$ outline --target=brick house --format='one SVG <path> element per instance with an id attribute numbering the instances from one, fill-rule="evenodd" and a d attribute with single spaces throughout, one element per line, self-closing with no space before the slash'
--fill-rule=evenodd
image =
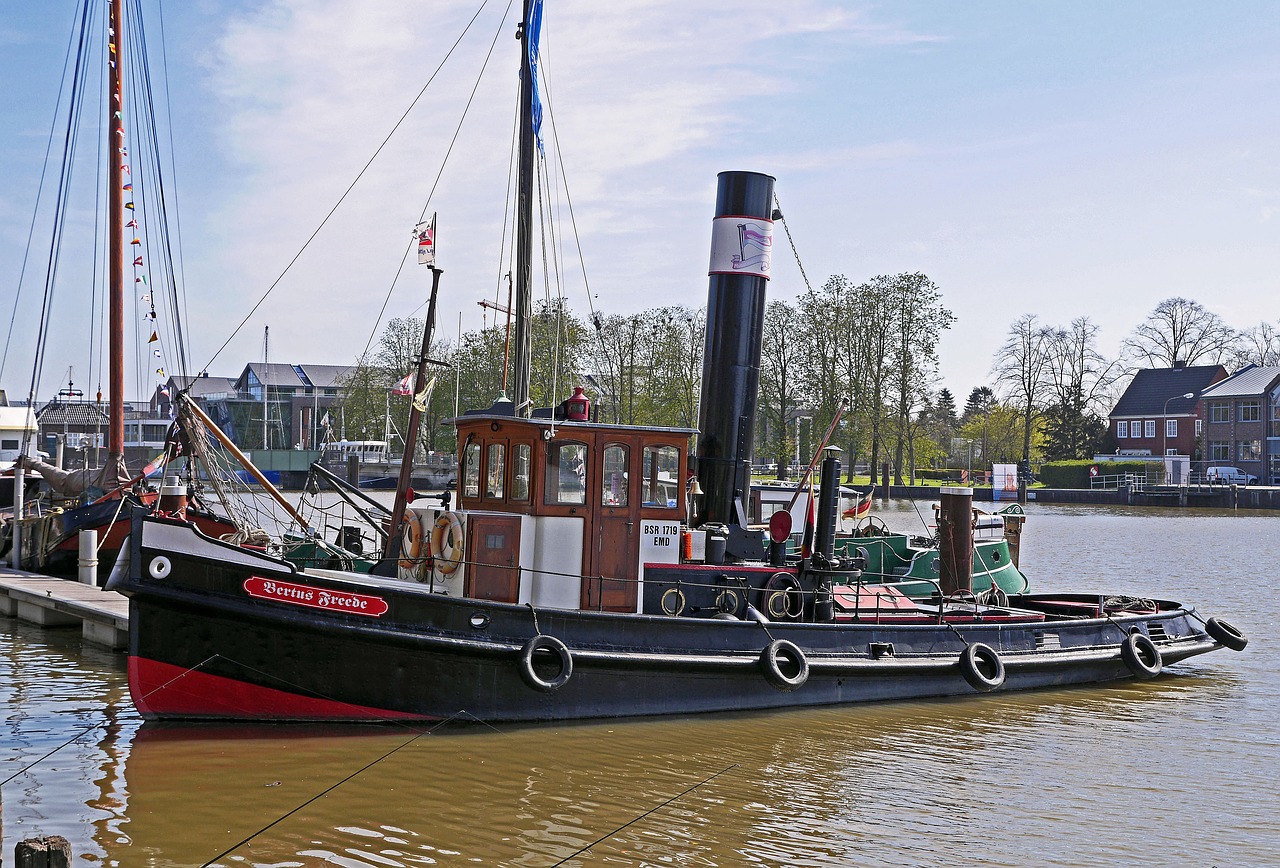
<path id="1" fill-rule="evenodd" d="M 1186 455 L 1197 461 L 1204 456 L 1197 454 L 1197 437 L 1200 433 L 1202 414 L 1201 393 L 1214 384 L 1227 378 L 1227 372 L 1222 365 L 1188 366 L 1180 362 L 1170 368 L 1148 369 L 1138 371 L 1109 415 L 1109 427 L 1121 454 L 1144 455 Z"/>
<path id="2" fill-rule="evenodd" d="M 1204 459 L 1208 465 L 1235 466 L 1266 484 L 1280 484 L 1280 367 L 1251 365 L 1206 390 L 1202 396 L 1204 405 Z"/>

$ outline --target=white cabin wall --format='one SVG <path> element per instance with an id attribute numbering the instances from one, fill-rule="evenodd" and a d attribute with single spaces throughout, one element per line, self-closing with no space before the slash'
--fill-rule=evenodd
<path id="1" fill-rule="evenodd" d="M 524 561 L 522 545 L 522 566 L 528 562 L 533 566 L 529 578 L 529 600 L 525 600 L 524 581 L 521 587 L 521 600 L 537 606 L 571 609 L 579 608 L 581 593 L 582 556 L 584 540 L 584 520 L 579 517 L 542 516 L 535 519 L 534 550 L 529 561 Z"/>

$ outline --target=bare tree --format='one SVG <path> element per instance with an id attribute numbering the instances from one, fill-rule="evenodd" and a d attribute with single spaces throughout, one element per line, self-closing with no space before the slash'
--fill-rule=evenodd
<path id="1" fill-rule="evenodd" d="M 1218 364 L 1227 359 L 1238 338 L 1237 332 L 1226 324 L 1220 317 L 1197 302 L 1179 297 L 1162 300 L 1142 324 L 1136 327 L 1122 345 L 1124 353 L 1134 366 L 1171 367 L 1179 361 L 1187 365 L 1204 364 Z"/>
<path id="2" fill-rule="evenodd" d="M 1051 329 L 1040 325 L 1035 314 L 1024 314 L 1011 325 L 1005 342 L 998 351 L 992 369 L 998 388 L 1003 392 L 1011 407 L 1019 412 L 1022 420 L 1022 461 L 1030 461 L 1032 435 L 1037 415 L 1042 408 L 1049 389 L 1046 374 L 1049 364 L 1049 348 L 1053 333 Z"/>
<path id="3" fill-rule="evenodd" d="M 772 450 L 777 462 L 779 478 L 787 479 L 787 461 L 789 453 L 788 422 L 799 403 L 799 390 L 798 361 L 801 350 L 802 331 L 799 327 L 800 315 L 797 309 L 781 300 L 775 300 L 768 303 L 764 316 L 760 380 L 760 415 L 766 435 L 760 446 L 760 454 L 771 454 L 764 450 Z"/>
<path id="4" fill-rule="evenodd" d="M 1239 339 L 1230 356 L 1229 364 L 1234 371 L 1251 364 L 1266 366 L 1280 366 L 1280 331 L 1275 324 L 1264 321 L 1258 325 L 1240 332 Z"/>
<path id="5" fill-rule="evenodd" d="M 1053 329 L 1048 342 L 1048 360 L 1045 373 L 1049 394 L 1045 417 L 1046 455 L 1053 459 L 1085 459 L 1098 450 L 1107 427 L 1101 415 L 1120 370 L 1119 362 L 1106 360 L 1095 348 L 1099 327 L 1086 316 L 1073 321 L 1068 329 Z"/>
<path id="6" fill-rule="evenodd" d="M 919 419 L 917 411 L 930 396 L 930 390 L 937 373 L 937 347 L 942 331 L 949 328 L 955 316 L 941 305 L 941 294 L 936 285 L 922 273 L 896 275 L 893 279 L 891 300 L 894 341 L 891 358 L 889 382 L 896 402 L 895 425 L 895 483 L 903 485 L 903 466 L 908 466 L 914 485 L 915 466 L 914 447 Z"/>

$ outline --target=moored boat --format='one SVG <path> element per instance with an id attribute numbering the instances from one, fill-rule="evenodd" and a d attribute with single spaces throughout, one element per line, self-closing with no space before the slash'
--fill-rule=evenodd
<path id="1" fill-rule="evenodd" d="M 721 173 L 713 222 L 708 327 L 699 430 L 591 423 L 578 395 L 546 414 L 520 415 L 511 401 L 457 417 L 459 484 L 456 509 L 406 507 L 391 535 L 390 576 L 308 568 L 210 539 L 189 523 L 135 512 L 126 562 L 116 568 L 109 585 L 130 597 L 129 689 L 144 717 L 364 721 L 468 717 L 491 721 L 538 721 L 779 708 L 968 694 L 1157 676 L 1163 667 L 1224 646 L 1241 649 L 1247 640 L 1234 628 L 1180 603 L 1109 592 L 1011 593 L 980 599 L 974 594 L 972 489 L 941 489 L 936 578 L 872 575 L 867 552 L 836 548 L 840 468 L 835 449 L 823 458 L 812 552 L 788 554 L 789 521 L 773 521 L 768 536 L 744 521 L 772 218 L 773 178 L 752 172 Z"/>

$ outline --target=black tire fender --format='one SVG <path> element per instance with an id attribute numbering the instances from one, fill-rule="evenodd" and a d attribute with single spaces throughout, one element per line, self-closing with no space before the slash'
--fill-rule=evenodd
<path id="1" fill-rule="evenodd" d="M 964 680 L 978 692 L 991 692 L 1003 686 L 1006 678 L 1006 670 L 1003 661 L 995 650 L 983 643 L 971 643 L 960 655 L 959 664 Z"/>
<path id="2" fill-rule="evenodd" d="M 1130 633 L 1121 645 L 1121 657 L 1126 666 L 1135 677 L 1145 680 L 1156 677 L 1162 669 L 1162 656 L 1157 646 L 1146 634 L 1136 631 Z"/>
<path id="3" fill-rule="evenodd" d="M 1247 646 L 1248 640 L 1243 633 L 1228 622 L 1218 618 L 1210 618 L 1205 624 L 1205 631 L 1212 639 L 1221 645 L 1235 651 L 1241 651 Z"/>
<path id="4" fill-rule="evenodd" d="M 552 635 L 540 634 L 530 639 L 521 649 L 519 656 L 520 675 L 529 687 L 542 692 L 549 693 L 557 691 L 566 684 L 573 674 L 573 660 L 570 651 L 562 641 Z M 539 674 L 534 666 L 534 655 L 540 652 L 549 652 L 555 655 L 559 664 L 559 672 L 554 678 L 548 679 Z"/>
<path id="5" fill-rule="evenodd" d="M 773 687 L 785 692 L 790 692 L 802 686 L 809 676 L 809 664 L 802 650 L 793 642 L 783 639 L 774 639 L 760 653 L 759 662 L 766 678 Z"/>

